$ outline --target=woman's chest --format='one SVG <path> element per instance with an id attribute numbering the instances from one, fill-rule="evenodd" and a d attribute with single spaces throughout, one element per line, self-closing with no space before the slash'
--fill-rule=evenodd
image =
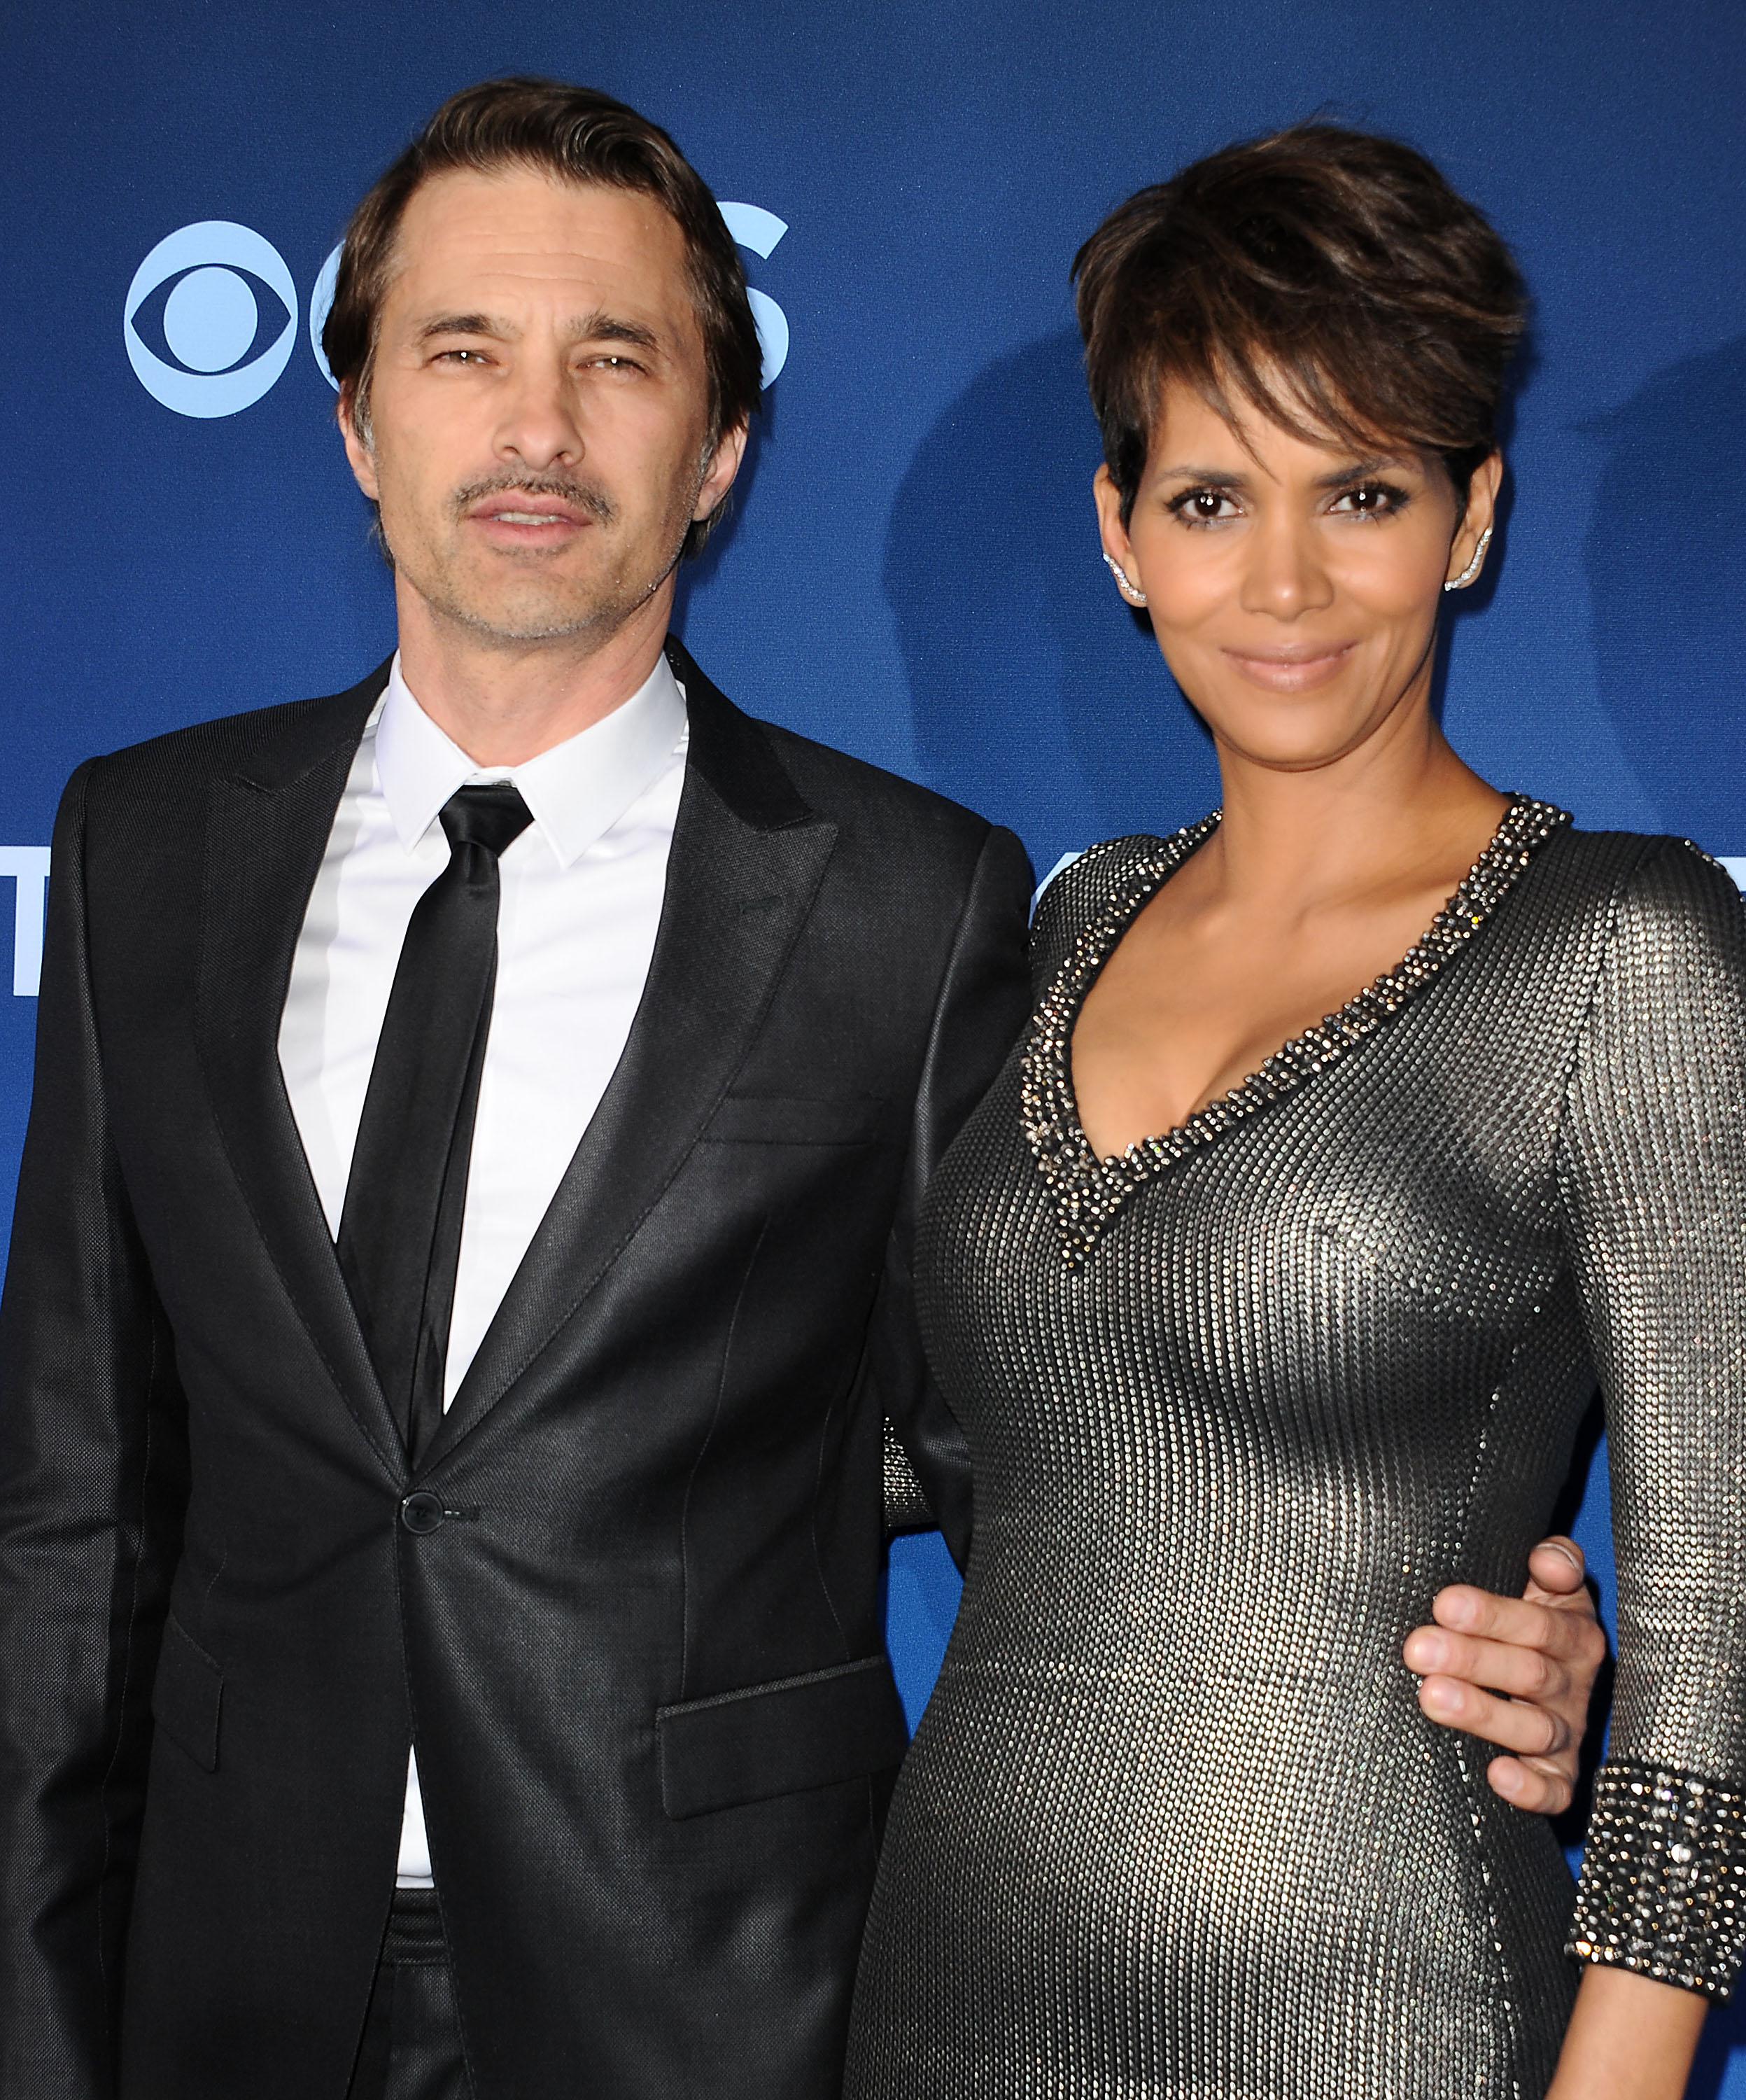
<path id="1" fill-rule="evenodd" d="M 940 1167 L 923 1215 L 918 1282 L 929 1345 L 981 1377 L 1009 1385 L 1025 1367 L 1094 1360 L 1118 1374 L 1313 1389 L 1341 1379 L 1340 1365 L 1397 1357 L 1421 1366 L 1441 1361 L 1466 1383 L 1509 1352 L 1558 1282 L 1564 1264 L 1556 1165 L 1564 1061 L 1557 1032 L 1522 1020 L 1510 1028 L 1486 1002 L 1433 997 L 1267 1098 L 1253 1098 L 1190 1134 L 1175 1152 L 1100 1162 L 1036 1088 L 1022 1054 L 1015 1057 Z"/>

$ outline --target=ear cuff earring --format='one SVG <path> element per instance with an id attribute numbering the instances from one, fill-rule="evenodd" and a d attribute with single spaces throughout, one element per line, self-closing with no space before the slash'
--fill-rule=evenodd
<path id="1" fill-rule="evenodd" d="M 1492 535 L 1492 528 L 1488 525 L 1482 533 L 1469 564 L 1461 575 L 1445 582 L 1443 587 L 1445 592 L 1466 588 L 1472 583 L 1479 573 Z"/>
<path id="2" fill-rule="evenodd" d="M 1131 602 L 1140 607 L 1147 605 L 1146 594 L 1134 585 L 1122 567 L 1105 550 L 1103 558 L 1115 579 L 1120 589 Z"/>

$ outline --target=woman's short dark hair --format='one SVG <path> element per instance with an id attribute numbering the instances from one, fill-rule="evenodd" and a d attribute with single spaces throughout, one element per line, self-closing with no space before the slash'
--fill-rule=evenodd
<path id="1" fill-rule="evenodd" d="M 1475 467 L 1492 451 L 1505 377 L 1527 320 L 1526 288 L 1510 250 L 1482 214 L 1457 195 L 1427 158 L 1397 140 L 1320 123 L 1298 126 L 1209 156 L 1118 206 L 1081 249 L 1073 266 L 1090 389 L 1125 520 L 1131 513 L 1166 385 L 1185 382 L 1229 421 L 1246 405 L 1298 437 L 1369 449 L 1379 442 L 1440 457 L 1463 498 Z"/>
<path id="2" fill-rule="evenodd" d="M 690 286 L 703 341 L 708 382 L 708 447 L 757 411 L 762 357 L 737 249 L 709 189 L 667 133 L 623 104 L 599 91 L 549 79 L 514 76 L 480 83 L 448 99 L 369 190 L 353 213 L 344 238 L 332 307 L 323 330 L 323 350 L 336 382 L 351 385 L 355 417 L 368 430 L 368 393 L 382 305 L 393 275 L 396 241 L 407 204 L 422 183 L 443 173 L 461 170 L 488 174 L 525 169 L 574 183 L 597 183 L 652 196 L 667 210 L 683 236 Z M 692 527 L 686 551 L 695 551 L 712 519 Z"/>

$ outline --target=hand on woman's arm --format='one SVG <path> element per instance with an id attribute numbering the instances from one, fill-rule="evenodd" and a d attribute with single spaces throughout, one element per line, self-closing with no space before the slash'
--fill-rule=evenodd
<path id="1" fill-rule="evenodd" d="M 1591 1965 L 1583 1978 L 1555 2076 L 1545 2100 L 1682 2100 L 1708 2006 L 1700 1995 L 1620 1969 Z"/>
<path id="2" fill-rule="evenodd" d="M 1464 1584 L 1444 1589 L 1432 1602 L 1435 1626 L 1414 1630 L 1404 1646 L 1407 1666 L 1422 1675 L 1419 1704 L 1429 1718 L 1486 1740 L 1511 1754 L 1492 1760 L 1487 1774 L 1492 1789 L 1515 1807 L 1537 1813 L 1559 1814 L 1571 1802 L 1593 1685 L 1607 1648 L 1585 1582 L 1582 1551 L 1562 1536 L 1541 1542 L 1529 1558 L 1530 1580 L 1521 1599 L 1507 1599 Z"/>

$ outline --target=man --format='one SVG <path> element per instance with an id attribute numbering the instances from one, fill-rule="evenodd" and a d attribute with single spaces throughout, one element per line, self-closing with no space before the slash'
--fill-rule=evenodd
<path id="1" fill-rule="evenodd" d="M 547 82 L 500 82 L 454 98 L 362 203 L 350 231 L 326 338 L 347 452 L 395 569 L 399 653 L 349 693 L 208 723 L 80 768 L 59 819 L 37 1086 L 5 1301 L 0 1443 L 0 2097 L 11 2100 L 831 2094 L 884 1799 L 905 1737 L 877 1620 L 882 1422 L 893 1421 L 960 1553 L 969 1524 L 962 1448 L 922 1369 L 908 1310 L 910 1228 L 931 1164 L 999 1065 L 1025 1014 L 1025 859 L 1015 838 L 934 796 L 739 713 L 666 633 L 676 562 L 720 513 L 757 401 L 758 347 L 733 245 L 703 186 L 661 132 L 607 98 Z M 1449 1717 L 1549 1760 L 1503 1762 L 1524 1802 L 1561 1793 L 1591 1668 L 1581 1617 L 1462 1595 L 1472 1634 L 1422 1632 Z M 1479 1685 L 1545 1693 L 1546 1711 L 1488 1699 Z"/>

